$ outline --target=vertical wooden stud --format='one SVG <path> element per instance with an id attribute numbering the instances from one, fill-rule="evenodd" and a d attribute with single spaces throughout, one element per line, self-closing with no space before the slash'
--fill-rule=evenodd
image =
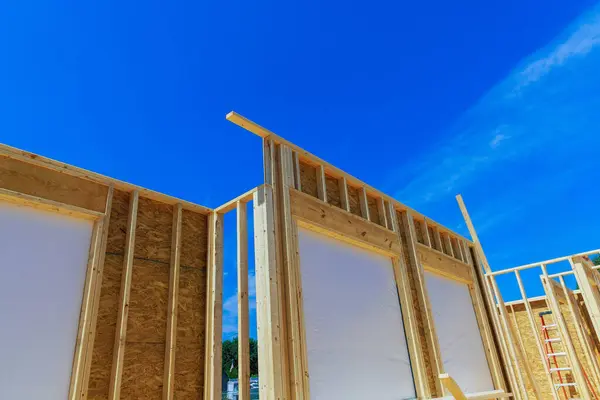
<path id="1" fill-rule="evenodd" d="M 317 169 L 317 188 L 318 198 L 326 203 L 327 201 L 326 176 L 325 175 L 324 167 L 323 165 L 319 165 Z"/>
<path id="2" fill-rule="evenodd" d="M 302 191 L 301 186 L 300 165 L 298 153 L 296 152 L 292 152 L 293 162 L 294 178 L 295 184 L 295 188 L 300 191 Z"/>
<path id="3" fill-rule="evenodd" d="M 178 303 L 181 249 L 182 211 L 182 205 L 178 204 L 174 206 L 170 266 L 169 289 L 169 295 L 167 321 L 167 330 L 165 350 L 165 360 L 163 386 L 163 400 L 173 400 L 174 396 L 174 385 L 175 363 L 177 329 Z"/>
<path id="4" fill-rule="evenodd" d="M 350 212 L 350 207 L 348 191 L 348 187 L 346 179 L 343 175 L 338 181 L 339 182 L 340 196 L 341 206 L 345 211 Z"/>
<path id="5" fill-rule="evenodd" d="M 443 248 L 440 234 L 439 229 L 436 227 L 438 226 L 433 226 L 433 240 L 435 244 L 435 248 L 441 252 L 443 252 Z"/>
<path id="6" fill-rule="evenodd" d="M 370 220 L 370 213 L 368 203 L 368 198 L 366 190 L 364 186 L 360 189 L 359 194 L 359 199 L 362 217 L 366 219 L 366 220 Z"/>
<path id="7" fill-rule="evenodd" d="M 306 352 L 306 344 L 301 280 L 298 257 L 297 228 L 291 214 L 290 195 L 289 191 L 292 183 L 291 174 L 291 150 L 286 145 L 280 145 L 280 159 L 281 195 L 280 210 L 282 217 L 282 233 L 284 248 L 283 247 L 286 280 L 289 329 L 289 336 L 288 347 L 290 362 L 291 391 L 296 399 L 309 398 L 308 363 Z"/>
<path id="8" fill-rule="evenodd" d="M 424 219 L 423 221 L 422 228 L 423 232 L 424 244 L 429 247 L 432 247 L 432 242 L 430 237 L 429 232 L 427 221 L 427 219 Z"/>
<path id="9" fill-rule="evenodd" d="M 246 203 L 238 202 L 236 207 L 237 211 L 237 263 L 238 285 L 238 376 L 239 400 L 250 400 L 250 376 L 249 331 L 249 309 L 248 286 L 248 242 L 247 219 L 247 207 Z"/>
<path id="10" fill-rule="evenodd" d="M 416 317 L 414 313 L 413 300 L 410 288 L 410 282 L 408 276 L 407 266 L 401 254 L 393 259 L 394 274 L 398 291 L 405 327 L 405 331 L 413 373 L 415 380 L 415 385 L 418 398 L 429 398 L 431 395 L 427 377 L 427 372 L 422 352 L 421 341 L 418 332 Z M 390 219 L 389 222 L 391 230 L 397 233 L 399 242 L 402 242 L 399 223 L 393 203 L 388 203 Z M 383 215 L 387 214 L 385 208 Z"/>
<path id="11" fill-rule="evenodd" d="M 222 307 L 223 303 L 222 298 L 223 270 L 223 215 L 214 212 L 209 215 L 209 237 L 208 272 L 207 277 L 208 281 L 207 302 L 207 315 L 206 356 L 205 383 L 205 399 L 221 399 L 222 385 Z"/>
<path id="12" fill-rule="evenodd" d="M 139 192 L 136 190 L 130 194 L 130 198 L 126 236 L 125 243 L 125 247 L 119 306 L 116 328 L 112 367 L 109 390 L 109 400 L 116 400 L 120 399 L 120 392 L 126 341 L 126 334 L 128 317 L 131 282 L 133 270 L 133 265 L 135 241 L 135 235 L 139 198 Z"/>
<path id="13" fill-rule="evenodd" d="M 386 227 L 386 228 L 390 229 L 390 224 L 387 217 L 387 213 L 384 199 L 380 197 L 380 198 L 377 199 L 377 207 L 380 221 L 382 226 Z"/>
<path id="14" fill-rule="evenodd" d="M 268 186 L 262 186 L 254 194 L 255 252 L 255 264 L 257 280 L 257 313 L 259 356 L 260 392 L 260 399 L 275 400 L 282 399 L 282 382 L 281 369 L 276 367 L 281 359 L 281 343 L 278 298 L 278 284 L 276 268 L 276 254 L 274 208 L 272 188 Z"/>
<path id="15" fill-rule="evenodd" d="M 597 338 L 600 340 L 600 275 L 598 271 L 594 270 L 584 262 L 575 262 L 571 259 L 568 259 L 571 265 L 579 287 L 593 327 Z"/>
<path id="16" fill-rule="evenodd" d="M 105 214 L 101 221 L 97 221 L 95 226 L 88 264 L 88 272 L 84 289 L 84 298 L 80 315 L 78 338 L 76 345 L 76 353 L 74 359 L 69 396 L 71 400 L 86 398 L 88 387 L 96 328 L 106 249 L 114 189 L 112 184 L 108 191 L 106 201 Z"/>
<path id="17" fill-rule="evenodd" d="M 421 264 L 416 247 L 417 240 L 413 216 L 407 211 L 403 211 L 400 215 L 401 219 L 398 231 L 401 239 L 400 230 L 404 233 L 408 251 L 408 256 L 410 264 L 409 268 L 414 271 L 417 288 L 419 308 L 423 314 L 423 321 L 426 341 L 429 352 L 429 357 L 432 362 L 432 367 L 433 373 L 436 377 L 443 371 L 442 358 L 439 343 L 432 312 L 430 300 L 427 292 L 423 265 Z M 436 391 L 439 395 L 443 395 L 443 388 L 439 379 L 435 379 Z"/>

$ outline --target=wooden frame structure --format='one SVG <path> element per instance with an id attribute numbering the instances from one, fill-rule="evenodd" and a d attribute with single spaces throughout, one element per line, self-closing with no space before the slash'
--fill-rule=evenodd
<path id="1" fill-rule="evenodd" d="M 510 360 L 507 367 L 517 398 L 542 398 L 551 397 L 557 400 L 561 398 L 560 391 L 561 385 L 551 375 L 557 371 L 573 371 L 573 381 L 578 387 L 580 397 L 588 399 L 594 398 L 588 389 L 587 379 L 592 379 L 592 385 L 600 385 L 600 366 L 598 342 L 597 318 L 600 302 L 600 294 L 597 287 L 600 277 L 599 267 L 592 267 L 588 255 L 600 255 L 600 249 L 492 272 L 488 263 L 462 198 L 457 196 L 458 203 L 469 228 L 482 262 L 483 276 L 487 284 L 488 294 L 495 316 L 495 324 L 501 340 L 505 359 Z M 554 323 L 549 325 L 555 327 L 560 335 L 560 344 L 568 361 L 561 368 L 551 368 L 544 345 L 555 339 L 544 339 L 541 334 L 543 326 L 535 321 L 534 302 L 537 310 L 551 310 Z M 496 280 L 499 275 L 514 275 L 521 296 L 520 300 L 505 303 Z M 529 298 L 526 291 L 526 285 L 522 277 L 522 273 L 529 270 L 538 270 L 546 296 Z M 548 275 L 548 265 L 567 261 L 571 266 L 571 270 Z M 569 290 L 565 282 L 565 277 L 575 274 L 579 288 L 575 291 Z M 517 320 L 515 306 L 523 306 L 526 322 L 521 322 Z M 532 371 L 534 365 L 543 368 L 543 373 L 535 375 Z M 534 342 L 536 351 L 526 351 Z M 527 347 L 524 342 L 531 338 L 535 339 Z M 528 329 L 527 335 L 521 335 L 521 329 Z M 508 318 L 509 313 L 512 317 L 512 323 Z M 587 369 L 588 378 L 583 372 Z M 595 333 L 596 340 L 591 340 Z M 587 321 L 583 313 L 587 314 Z"/>
<path id="2" fill-rule="evenodd" d="M 473 243 L 441 225 L 238 114 L 231 112 L 227 119 L 263 138 L 265 178 L 265 186 L 255 193 L 255 221 L 256 243 L 259 343 L 264 342 L 262 353 L 267 352 L 269 359 L 261 369 L 261 399 L 308 399 L 310 394 L 303 307 L 303 296 L 298 257 L 298 228 L 302 227 L 390 257 L 393 261 L 395 279 L 400 300 L 417 396 L 424 399 L 445 393 L 438 376 L 443 370 L 438 343 L 424 280 L 424 270 L 430 270 L 468 285 L 495 387 L 502 393 L 507 392 L 501 361 L 496 349 L 497 344 L 489 320 L 489 306 L 484 303 Z M 260 281 L 266 285 L 259 291 Z"/>

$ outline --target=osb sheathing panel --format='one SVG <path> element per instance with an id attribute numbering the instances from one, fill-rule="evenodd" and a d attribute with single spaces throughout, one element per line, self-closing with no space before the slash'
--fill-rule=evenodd
<path id="1" fill-rule="evenodd" d="M 129 205 L 129 194 L 114 190 L 107 242 L 107 252 L 105 259 L 98 311 L 97 325 L 91 364 L 88 399 L 107 399 L 108 397 L 117 319 L 124 256 L 125 238 Z"/>
<path id="2" fill-rule="evenodd" d="M 134 254 L 136 258 L 141 258 L 168 263 L 170 259 L 171 243 L 171 234 L 173 218 L 173 207 L 167 204 L 161 203 L 145 198 L 140 198 L 138 212 L 136 229 L 135 252 Z"/>
<path id="3" fill-rule="evenodd" d="M 110 378 L 112 363 L 120 292 L 123 257 L 123 255 L 107 254 L 105 258 L 102 286 L 99 305 L 96 334 L 94 344 L 90 374 L 88 399 L 107 399 L 109 390 Z"/>
<path id="4" fill-rule="evenodd" d="M 424 238 L 422 226 L 422 222 L 418 220 L 414 220 L 415 232 L 416 236 L 416 240 L 420 243 L 425 243 Z"/>
<path id="5" fill-rule="evenodd" d="M 206 268 L 207 252 L 207 216 L 189 211 L 183 210 L 182 215 L 182 233 L 181 254 L 180 265 L 185 267 Z"/>
<path id="6" fill-rule="evenodd" d="M 178 318 L 177 339 L 177 348 L 175 362 L 175 395 L 177 399 L 197 399 L 202 398 L 204 374 L 204 349 L 206 281 L 206 269 L 182 267 L 180 272 Z"/>
<path id="7" fill-rule="evenodd" d="M 380 218 L 377 205 L 377 201 L 375 198 L 371 197 L 367 197 L 367 201 L 368 205 L 370 220 L 372 222 L 383 226 L 382 222 Z"/>
<path id="8" fill-rule="evenodd" d="M 420 338 L 421 346 L 421 351 L 426 369 L 429 387 L 433 397 L 443 395 L 440 393 L 436 393 L 436 385 L 432 362 L 427 345 L 426 333 L 425 331 L 423 317 L 422 318 L 423 312 L 420 308 L 417 288 L 417 284 L 415 276 L 414 266 L 410 261 L 408 254 L 409 249 L 408 244 L 408 238 L 401 223 L 400 226 L 400 234 L 402 241 L 402 254 L 404 262 L 407 267 L 414 312 L 417 325 L 417 332 Z M 397 217 L 398 221 L 402 221 L 402 214 L 397 212 Z"/>
<path id="9" fill-rule="evenodd" d="M 351 186 L 348 186 L 348 198 L 349 202 L 350 210 L 351 213 L 359 216 L 362 216 L 361 212 L 359 194 L 359 190 Z"/>
<path id="10" fill-rule="evenodd" d="M 314 167 L 304 163 L 300 163 L 300 173 L 301 191 L 307 194 L 317 197 L 318 195 L 317 189 L 316 174 L 316 170 Z"/>
<path id="11" fill-rule="evenodd" d="M 175 361 L 175 398 L 180 399 L 200 399 L 203 395 L 205 341 L 206 289 L 207 233 L 207 216 L 184 212 L 182 218 L 182 240 L 181 265 L 179 287 L 178 321 L 177 334 L 177 345 Z"/>
<path id="12" fill-rule="evenodd" d="M 169 283 L 169 265 L 152 261 L 134 259 L 130 293 L 129 314 L 127 328 L 127 347 L 129 343 L 138 342 L 155 343 L 166 341 L 166 326 Z"/>
<path id="13" fill-rule="evenodd" d="M 523 347 L 537 382 L 544 395 L 544 398 L 552 398 L 551 391 L 547 380 L 545 369 L 540 358 L 536 343 L 536 339 L 532 331 L 525 307 L 522 305 L 514 305 L 514 310 L 517 321 L 517 326 L 515 326 L 512 316 L 512 310 L 508 307 L 509 315 L 509 320 L 516 335 L 518 329 L 521 334 Z M 586 358 L 574 327 L 574 321 L 568 308 L 566 305 L 561 305 L 562 312 L 569 329 L 578 358 L 590 376 L 592 370 Z M 534 319 L 536 324 L 536 334 L 541 336 L 541 319 L 538 313 L 549 310 L 544 300 L 531 303 L 534 315 Z M 568 382 L 573 382 L 573 377 L 571 373 L 567 371 L 562 372 L 563 381 Z M 563 345 L 559 342 L 552 343 L 554 352 L 560 352 L 565 351 Z M 559 367 L 568 367 L 565 357 L 557 357 Z M 544 315 L 545 323 L 550 324 L 555 323 L 552 315 Z M 528 395 L 534 399 L 533 390 L 530 383 L 528 381 L 527 385 Z M 550 337 L 558 337 L 558 331 L 554 330 L 550 330 Z M 554 382 L 559 383 L 558 376 L 554 374 Z M 572 391 L 570 394 L 571 397 L 575 396 L 576 392 Z"/>
<path id="14" fill-rule="evenodd" d="M 104 212 L 108 190 L 107 186 L 45 168 L 5 157 L 0 156 L 0 187 L 14 191 L 100 212 Z"/>
<path id="15" fill-rule="evenodd" d="M 126 343 L 123 370 L 123 379 L 121 389 L 121 399 L 131 399 L 158 400 L 162 399 L 162 391 L 164 367 L 165 344 L 164 340 L 160 343 Z"/>
<path id="16" fill-rule="evenodd" d="M 339 181 L 335 178 L 326 175 L 326 177 L 327 202 L 332 205 L 339 207 L 341 207 Z"/>
<path id="17" fill-rule="evenodd" d="M 173 207 L 140 197 L 137 217 L 135 255 L 133 264 L 121 391 L 121 399 L 157 399 L 162 397 L 162 387 L 166 334 Z M 181 249 L 176 359 L 175 368 L 175 394 L 177 399 L 201 399 L 203 391 L 204 367 L 204 347 L 207 241 L 207 216 L 184 210 L 182 214 Z M 108 398 L 121 285 L 127 223 L 129 210 L 129 193 L 114 191 L 98 315 L 98 323 L 93 352 L 88 397 L 97 400 Z"/>

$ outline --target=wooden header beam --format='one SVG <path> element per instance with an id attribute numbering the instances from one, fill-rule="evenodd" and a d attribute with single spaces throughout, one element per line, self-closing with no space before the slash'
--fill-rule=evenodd
<path id="1" fill-rule="evenodd" d="M 32 153 L 17 149 L 6 145 L 0 144 L 0 157 L 5 157 L 31 164 L 76 177 L 108 186 L 112 185 L 115 189 L 131 193 L 135 191 L 139 191 L 139 196 L 157 201 L 163 203 L 173 205 L 181 204 L 184 209 L 201 213 L 206 215 L 213 211 L 212 209 L 148 189 L 99 174 Z"/>
<path id="2" fill-rule="evenodd" d="M 436 222 L 380 191 L 338 168 L 325 161 L 263 127 L 235 112 L 232 111 L 225 116 L 227 120 L 259 136 L 264 139 L 268 137 L 276 143 L 288 146 L 292 151 L 297 153 L 298 157 L 312 165 L 318 167 L 322 166 L 325 172 L 339 179 L 345 177 L 347 184 L 360 188 L 364 188 L 367 193 L 392 203 L 398 211 L 409 211 L 413 216 L 420 220 L 427 218 L 428 224 L 435 226 L 440 230 L 447 232 L 470 243 L 472 243 L 469 239 Z"/>

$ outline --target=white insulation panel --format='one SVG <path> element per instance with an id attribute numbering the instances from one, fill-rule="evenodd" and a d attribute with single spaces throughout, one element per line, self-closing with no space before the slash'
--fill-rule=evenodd
<path id="1" fill-rule="evenodd" d="M 300 266 L 303 292 L 310 390 L 312 400 L 363 400 L 367 399 L 388 400 L 412 399 L 416 397 L 399 300 L 391 259 L 301 228 L 299 232 Z"/>
<path id="2" fill-rule="evenodd" d="M 50 400 L 63 400 L 68 397 L 68 393 L 89 249 L 93 224 L 89 221 L 83 221 L 33 209 L 0 202 L 0 399 L 23 400 L 39 399 Z"/>
<path id="3" fill-rule="evenodd" d="M 451 280 L 426 271 L 425 275 L 426 287 L 430 300 L 436 332 L 439 340 L 441 354 L 443 361 L 444 372 L 449 374 L 458 384 L 465 393 L 470 393 L 495 390 L 492 379 L 468 286 L 462 283 Z"/>

